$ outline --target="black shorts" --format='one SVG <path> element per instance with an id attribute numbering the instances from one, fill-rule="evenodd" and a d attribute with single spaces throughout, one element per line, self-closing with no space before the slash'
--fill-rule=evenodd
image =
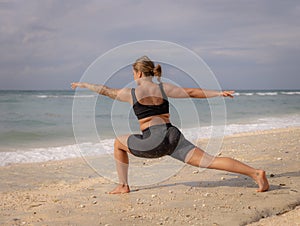
<path id="1" fill-rule="evenodd" d="M 165 124 L 155 125 L 142 131 L 142 134 L 134 134 L 129 136 L 127 142 L 128 147 L 131 153 L 137 157 L 150 158 L 156 158 L 168 155 L 183 162 L 185 161 L 185 158 L 189 151 L 195 148 L 195 145 L 185 139 L 185 138 L 178 128 L 177 128 L 170 123 Z"/>

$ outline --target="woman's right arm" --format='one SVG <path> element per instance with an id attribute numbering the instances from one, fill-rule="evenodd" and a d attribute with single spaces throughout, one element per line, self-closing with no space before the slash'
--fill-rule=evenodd
<path id="1" fill-rule="evenodd" d="M 118 89 L 111 88 L 104 85 L 98 84 L 93 84 L 81 82 L 74 82 L 76 83 L 71 83 L 71 85 L 72 89 L 76 89 L 77 87 L 81 88 L 85 88 L 95 92 L 102 95 L 121 101 L 128 102 L 132 102 L 131 93 L 130 88 Z"/>

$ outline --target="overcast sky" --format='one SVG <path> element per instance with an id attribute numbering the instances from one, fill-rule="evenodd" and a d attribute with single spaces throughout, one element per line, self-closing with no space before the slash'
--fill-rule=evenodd
<path id="1" fill-rule="evenodd" d="M 221 86 L 225 89 L 300 89 L 300 1 L 284 0 L 254 0 L 250 1 L 236 0 L 201 0 L 187 1 L 183 0 L 149 1 L 127 0 L 122 1 L 78 0 L 18 0 L 0 0 L 0 89 L 69 89 L 71 82 L 79 80 L 88 66 L 99 56 L 111 49 L 125 43 L 142 40 L 161 40 L 173 42 L 193 50 L 206 62 L 215 74 Z"/>

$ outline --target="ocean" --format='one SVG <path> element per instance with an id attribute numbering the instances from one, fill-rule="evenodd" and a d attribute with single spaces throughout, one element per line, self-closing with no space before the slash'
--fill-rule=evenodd
<path id="1" fill-rule="evenodd" d="M 82 155 L 99 155 L 113 152 L 114 136 L 123 134 L 139 132 L 138 123 L 128 103 L 115 102 L 107 97 L 99 96 L 94 93 L 84 91 L 76 94 L 71 90 L 66 91 L 0 91 L 0 166 L 16 163 L 41 162 L 52 160 L 59 160 L 78 157 Z M 199 138 L 209 138 L 214 127 L 224 127 L 223 135 L 228 135 L 243 132 L 300 126 L 300 90 L 244 90 L 235 92 L 235 98 L 224 98 L 225 114 L 219 114 L 221 119 L 216 118 L 212 112 L 216 110 L 222 102 L 210 102 L 205 99 L 174 99 L 170 100 L 171 106 L 171 122 L 180 128 L 187 138 L 193 141 Z M 74 103 L 79 106 L 80 111 L 74 112 Z"/>

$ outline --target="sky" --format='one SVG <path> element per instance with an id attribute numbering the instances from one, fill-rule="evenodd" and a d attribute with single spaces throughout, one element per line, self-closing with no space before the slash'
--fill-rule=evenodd
<path id="1" fill-rule="evenodd" d="M 161 40 L 175 43 L 193 51 L 202 58 L 214 73 L 221 87 L 227 89 L 300 89 L 300 1 L 294 0 L 254 0 L 250 1 L 242 0 L 167 0 L 163 1 L 155 0 L 149 1 L 127 0 L 122 1 L 98 0 L 0 0 L 0 89 L 45 90 L 70 89 L 71 82 L 80 80 L 85 71 L 94 60 L 108 51 L 116 47 L 127 43 L 144 40 Z"/>

